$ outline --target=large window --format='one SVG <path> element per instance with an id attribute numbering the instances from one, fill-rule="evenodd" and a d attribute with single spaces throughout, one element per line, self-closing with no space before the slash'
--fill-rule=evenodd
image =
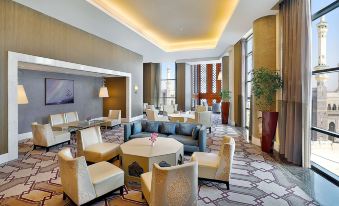
<path id="1" fill-rule="evenodd" d="M 176 94 L 175 89 L 176 91 L 176 72 L 175 63 L 162 63 L 161 66 L 161 80 L 160 99 L 160 104 L 163 105 L 175 104 L 175 100 Z"/>
<path id="2" fill-rule="evenodd" d="M 338 180 L 339 178 L 339 57 L 338 53 L 339 43 L 339 29 L 338 25 L 339 15 L 339 2 L 332 0 L 312 0 L 312 36 L 313 48 L 312 65 L 313 69 L 312 84 L 312 118 L 311 157 L 312 165 L 322 170 L 331 176 Z"/>
<path id="3" fill-rule="evenodd" d="M 246 58 L 245 60 L 246 82 L 245 86 L 246 90 L 245 92 L 246 98 L 245 117 L 246 123 L 245 127 L 248 128 L 250 127 L 251 111 L 251 92 L 252 86 L 251 82 L 252 80 L 253 60 L 253 49 L 252 51 L 253 45 L 253 35 L 251 35 L 246 39 L 245 43 L 246 47 L 245 45 Z"/>

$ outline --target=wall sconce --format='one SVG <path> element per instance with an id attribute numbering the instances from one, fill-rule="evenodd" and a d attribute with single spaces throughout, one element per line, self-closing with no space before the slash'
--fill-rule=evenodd
<path id="1" fill-rule="evenodd" d="M 17 85 L 17 103 L 20 104 L 27 104 L 29 103 L 25 90 L 23 85 Z"/>
<path id="2" fill-rule="evenodd" d="M 135 94 L 138 92 L 139 88 L 137 85 L 134 85 L 134 90 Z"/>
<path id="3" fill-rule="evenodd" d="M 218 75 L 217 81 L 218 80 L 222 80 L 222 71 L 220 71 Z"/>
<path id="4" fill-rule="evenodd" d="M 106 86 L 105 85 L 105 79 L 103 79 L 103 85 L 100 89 L 99 92 L 99 96 L 100 98 L 104 98 L 109 97 L 108 90 Z"/>

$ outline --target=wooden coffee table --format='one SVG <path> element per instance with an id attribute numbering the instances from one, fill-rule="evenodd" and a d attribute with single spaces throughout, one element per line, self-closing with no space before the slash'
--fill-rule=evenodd
<path id="1" fill-rule="evenodd" d="M 152 171 L 153 164 L 157 163 L 163 166 L 172 166 L 184 163 L 183 162 L 184 152 L 184 147 L 181 143 L 174 139 L 170 138 L 165 138 L 159 137 L 156 142 L 154 146 L 152 146 L 148 136 L 145 138 L 139 138 L 133 139 L 125 143 L 120 146 L 122 153 L 122 167 L 125 172 L 125 183 L 128 185 L 135 184 L 140 184 L 140 175 L 147 172 Z"/>

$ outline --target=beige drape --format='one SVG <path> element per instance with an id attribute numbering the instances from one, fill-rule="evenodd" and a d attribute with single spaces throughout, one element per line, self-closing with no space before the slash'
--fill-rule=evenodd
<path id="1" fill-rule="evenodd" d="M 284 155 L 288 161 L 298 165 L 309 166 L 309 156 L 310 112 L 309 108 L 310 98 L 311 64 L 310 60 L 311 54 L 311 23 L 310 0 L 284 0 L 280 6 L 281 17 L 280 22 L 282 33 L 282 73 L 284 84 L 282 94 L 282 98 L 280 110 L 279 124 L 280 142 L 280 153 Z"/>

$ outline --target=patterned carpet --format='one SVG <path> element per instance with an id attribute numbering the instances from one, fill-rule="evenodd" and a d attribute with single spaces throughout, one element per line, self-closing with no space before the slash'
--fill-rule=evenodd
<path id="1" fill-rule="evenodd" d="M 221 138 L 226 134 L 234 137 L 236 141 L 236 150 L 229 192 L 225 188 L 225 184 L 216 183 L 207 181 L 199 181 L 199 205 L 272 205 L 276 206 L 293 205 L 319 205 L 294 183 L 294 179 L 283 170 L 281 166 L 268 155 L 261 152 L 260 148 L 251 144 L 245 142 L 243 138 L 236 129 L 228 126 L 220 125 L 220 119 L 215 118 L 213 127 L 208 139 L 208 150 L 211 152 L 218 152 Z M 19 144 L 19 159 L 0 166 L 0 205 L 71 205 L 70 200 L 62 201 L 62 187 L 60 183 L 59 170 L 56 153 L 63 147 L 70 147 L 75 151 L 75 144 L 53 147 L 47 154 L 43 149 L 32 150 L 32 140 L 25 140 Z M 141 199 L 141 192 L 126 187 L 123 198 L 116 194 L 111 194 L 96 201 L 94 205 L 127 205 L 146 205 Z M 103 131 L 105 141 L 110 142 L 123 143 L 123 128 L 117 128 L 112 130 Z M 186 162 L 191 157 L 185 156 Z"/>

